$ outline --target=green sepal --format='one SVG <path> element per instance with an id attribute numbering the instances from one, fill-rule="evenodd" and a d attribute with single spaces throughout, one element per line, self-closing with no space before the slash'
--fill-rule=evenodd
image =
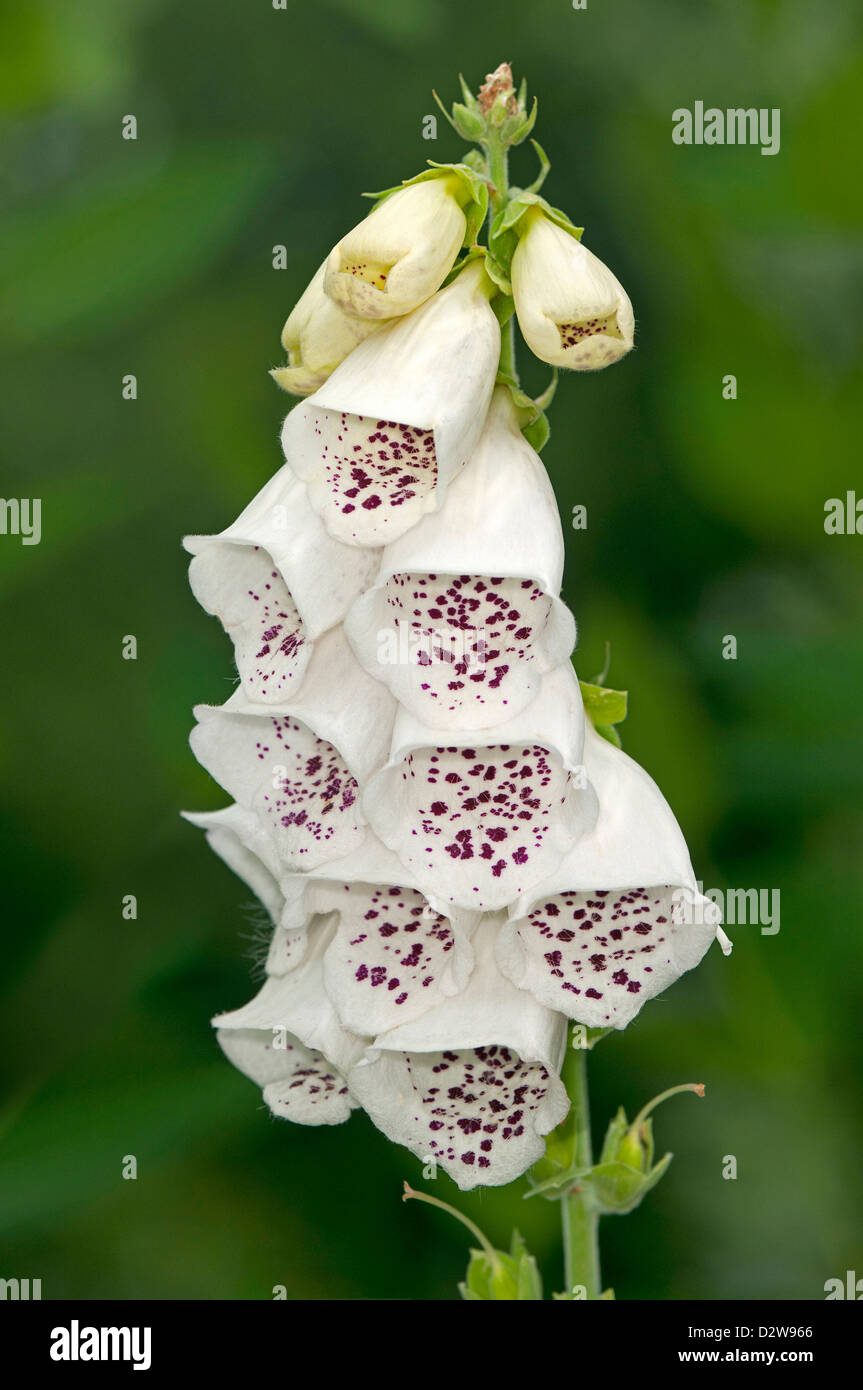
<path id="1" fill-rule="evenodd" d="M 625 1111 L 621 1105 L 608 1126 L 599 1157 L 599 1164 L 611 1162 L 617 1155 L 619 1145 L 629 1126 Z"/>
<path id="2" fill-rule="evenodd" d="M 604 1214 L 627 1214 L 636 1208 L 645 1196 L 660 1180 L 669 1166 L 673 1155 L 669 1152 L 647 1174 L 619 1161 L 596 1165 L 588 1179 L 600 1210 Z"/>
<path id="3" fill-rule="evenodd" d="M 550 426 L 546 415 L 537 402 L 525 392 L 515 378 L 499 368 L 496 379 L 497 383 L 504 385 L 509 389 L 512 400 L 519 415 L 519 421 L 522 434 L 536 451 L 540 452 L 550 436 Z"/>
<path id="4" fill-rule="evenodd" d="M 467 106 L 460 103 L 453 103 L 451 119 L 456 132 L 465 140 L 476 142 L 482 138 L 485 130 L 485 124 L 481 115 L 476 111 L 470 110 Z"/>
<path id="5" fill-rule="evenodd" d="M 502 326 L 511 317 L 514 310 L 514 302 L 511 297 L 509 283 L 495 260 L 484 246 L 474 243 L 461 258 L 456 261 L 440 287 L 445 288 L 452 284 L 462 271 L 471 263 L 482 260 L 489 280 L 498 292 L 490 296 L 490 305 Z"/>
<path id="6" fill-rule="evenodd" d="M 513 1234 L 510 1254 L 497 1250 L 493 1261 L 484 1250 L 471 1249 L 466 1280 L 458 1286 L 461 1297 L 467 1301 L 537 1301 L 542 1299 L 541 1279 L 535 1258 L 529 1254 L 521 1236 L 516 1230 Z"/>
<path id="7" fill-rule="evenodd" d="M 620 741 L 612 727 L 627 718 L 628 692 L 613 689 L 583 681 L 579 681 L 585 711 L 597 732 L 620 747 Z"/>
<path id="8" fill-rule="evenodd" d="M 619 734 L 614 726 L 610 725 L 594 725 L 595 732 L 615 747 L 622 750 L 622 741 Z"/>
<path id="9" fill-rule="evenodd" d="M 529 1176 L 531 1184 L 531 1190 L 524 1194 L 524 1200 L 539 1195 L 552 1200 L 558 1200 L 573 1188 L 584 1184 L 589 1178 L 592 1170 L 588 1168 L 571 1166 L 538 1181 L 533 1176 L 534 1169 Z"/>
<path id="10" fill-rule="evenodd" d="M 516 115 L 508 116 L 500 126 L 500 138 L 504 144 L 511 147 L 521 144 L 528 136 L 534 127 L 536 120 L 538 107 L 537 98 L 534 97 L 533 104 L 529 113 L 525 114 L 521 108 Z"/>
<path id="11" fill-rule="evenodd" d="M 530 189 L 513 188 L 508 202 L 495 219 L 495 226 L 501 232 L 515 230 L 527 212 L 537 208 L 552 222 L 571 234 L 575 239 L 580 240 L 585 228 L 575 226 L 564 211 L 554 207 L 538 194 Z"/>
<path id="12" fill-rule="evenodd" d="M 531 193 L 537 193 L 544 183 L 551 168 L 551 164 L 547 155 L 542 146 L 535 140 L 530 140 L 537 155 L 540 165 L 540 171 L 533 183 L 529 185 L 525 191 Z"/>
<path id="13" fill-rule="evenodd" d="M 376 192 L 367 192 L 362 195 L 375 200 L 373 210 L 395 193 L 418 183 L 450 175 L 457 175 L 463 181 L 466 197 L 462 205 L 467 222 L 463 245 L 472 246 L 486 217 L 488 208 L 488 184 L 478 171 L 465 163 L 440 163 L 428 160 L 429 168 L 395 186 Z"/>
<path id="14" fill-rule="evenodd" d="M 522 432 L 526 440 L 537 453 L 541 452 L 550 437 L 551 430 L 547 415 L 540 411 L 535 421 L 523 428 Z"/>
<path id="15" fill-rule="evenodd" d="M 543 410 L 547 410 L 552 403 L 557 390 L 559 379 L 559 373 L 556 367 L 553 370 L 553 375 L 548 387 L 538 396 L 534 399 L 536 406 Z"/>

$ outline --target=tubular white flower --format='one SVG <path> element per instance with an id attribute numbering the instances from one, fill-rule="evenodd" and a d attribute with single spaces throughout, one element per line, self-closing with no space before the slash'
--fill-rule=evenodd
<path id="1" fill-rule="evenodd" d="M 424 1161 L 437 1160 L 463 1190 L 480 1185 L 503 1185 L 522 1175 L 544 1153 L 543 1137 L 563 1120 L 570 1105 L 559 1075 L 566 1042 L 565 1020 L 511 985 L 498 971 L 494 957 L 494 939 L 500 922 L 487 916 L 475 935 L 476 968 L 465 990 L 424 1014 L 417 1022 L 401 1026 L 377 1037 L 367 1058 L 358 1058 L 348 1077 L 351 1090 L 387 1138 L 404 1145 Z"/>
<path id="2" fill-rule="evenodd" d="M 183 817 L 198 828 L 204 829 L 208 844 L 223 861 L 252 891 L 262 904 L 274 924 L 278 924 L 282 919 L 286 903 L 285 895 L 281 885 L 282 868 L 267 837 L 261 833 L 256 817 L 235 803 L 218 811 L 201 813 L 183 812 Z"/>
<path id="3" fill-rule="evenodd" d="M 631 302 L 617 278 L 589 249 L 538 211 L 526 213 L 527 226 L 514 253 L 511 272 L 513 293 L 519 325 L 526 341 L 536 356 L 555 366 L 579 370 L 596 370 L 615 362 L 634 346 L 634 317 Z"/>
<path id="4" fill-rule="evenodd" d="M 271 370 L 271 375 L 280 387 L 293 394 L 306 395 L 314 392 L 357 345 L 382 325 L 382 319 L 360 318 L 345 312 L 324 291 L 326 265 L 324 261 L 287 319 L 281 337 L 282 344 L 288 355 L 288 366 Z"/>
<path id="5" fill-rule="evenodd" d="M 645 1003 L 698 963 L 717 934 L 716 906 L 699 894 L 683 835 L 656 784 L 639 765 L 588 727 L 585 742 L 585 767 L 599 799 L 599 816 L 593 831 L 578 842 L 549 877 L 510 909 L 509 920 L 498 937 L 497 958 L 502 972 L 520 988 L 531 992 L 538 1001 L 588 1026 L 624 1028 Z"/>
<path id="6" fill-rule="evenodd" d="M 306 913 L 336 914 L 336 930 L 324 957 L 324 979 L 329 996 L 344 1027 L 368 1037 L 406 1021 L 416 1019 L 450 995 L 463 990 L 473 967 L 471 940 L 480 914 L 452 909 L 432 893 L 421 893 L 414 878 L 383 845 L 369 837 L 357 853 L 305 877 L 303 909 Z M 273 941 L 272 955 L 279 952 L 278 932 Z"/>
<path id="7" fill-rule="evenodd" d="M 465 185 L 457 175 L 441 175 L 409 185 L 389 195 L 339 242 L 325 262 L 324 290 L 342 310 L 365 319 L 379 320 L 406 314 L 425 302 L 440 286 L 451 269 L 465 236 L 467 220 L 458 197 Z"/>
<path id="8" fill-rule="evenodd" d="M 308 485 L 309 499 L 333 537 L 352 546 L 378 546 L 397 538 L 442 504 L 446 488 L 471 455 L 482 429 L 498 366 L 500 328 L 486 296 L 492 290 L 481 263 L 472 263 L 449 286 L 408 317 L 387 326 L 356 348 L 319 391 L 288 413 L 282 432 L 282 444 L 288 463 Z"/>
<path id="9" fill-rule="evenodd" d="M 218 617 L 234 644 L 235 658 L 244 693 L 250 701 L 268 704 L 285 700 L 302 683 L 316 638 L 342 620 L 352 602 L 371 583 L 379 564 L 379 554 L 338 544 L 326 531 L 310 505 L 305 486 L 286 464 L 263 488 L 235 522 L 218 536 L 186 536 L 184 546 L 193 556 L 188 573 L 194 595 L 206 611 Z"/>
<path id="10" fill-rule="evenodd" d="M 596 799 L 583 770 L 584 713 L 579 686 L 569 662 L 542 677 L 542 690 L 528 708 L 504 723 L 476 732 L 430 728 L 402 709 L 396 717 L 390 761 L 369 783 L 363 795 L 363 808 L 371 827 L 423 884 L 438 885 L 437 891 L 458 906 L 488 910 L 505 907 L 544 879 L 560 862 L 573 843 L 595 823 Z"/>
<path id="11" fill-rule="evenodd" d="M 346 1082 L 347 1073 L 363 1053 L 363 1043 L 341 1028 L 323 985 L 323 957 L 333 930 L 333 923 L 322 926 L 310 948 L 307 958 L 292 973 L 269 977 L 257 995 L 244 1007 L 212 1019 L 220 1045 L 232 1064 L 263 1088 L 263 1099 L 274 1115 L 307 1125 L 336 1124 L 346 1120 L 355 1104 Z"/>
<path id="12" fill-rule="evenodd" d="M 197 758 L 240 806 L 254 813 L 269 836 L 279 860 L 288 869 L 310 869 L 339 858 L 358 846 L 365 836 L 365 821 L 360 808 L 359 787 L 385 762 L 396 705 L 383 686 L 366 675 L 353 656 L 341 630 L 333 629 L 318 641 L 306 678 L 295 698 L 264 714 L 238 690 L 222 707 L 198 706 L 194 712 L 199 721 L 189 740 Z"/>
<path id="13" fill-rule="evenodd" d="M 467 466 L 450 486 L 445 505 L 384 550 L 377 582 L 355 602 L 345 621 L 345 632 L 364 668 L 384 683 L 413 716 L 442 728 L 476 729 L 496 724 L 522 711 L 538 693 L 542 674 L 567 660 L 575 644 L 575 620 L 559 597 L 565 547 L 554 494 L 541 460 L 522 435 L 509 390 L 500 386 L 494 393 L 484 432 Z"/>

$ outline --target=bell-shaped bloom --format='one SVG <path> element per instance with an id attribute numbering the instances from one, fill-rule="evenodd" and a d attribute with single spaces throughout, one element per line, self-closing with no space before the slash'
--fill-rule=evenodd
<path id="1" fill-rule="evenodd" d="M 387 326 L 358 346 L 315 394 L 288 413 L 282 432 L 282 444 L 288 464 L 307 483 L 310 501 L 334 539 L 355 546 L 380 546 L 397 538 L 442 504 L 448 485 L 468 461 L 482 430 L 498 365 L 501 329 L 487 299 L 493 288 L 479 261 L 466 266 L 453 283 L 409 316 Z"/>
<path id="2" fill-rule="evenodd" d="M 253 813 L 234 803 L 217 811 L 200 813 L 182 812 L 184 819 L 204 830 L 208 844 L 230 869 L 248 886 L 264 908 L 274 927 L 282 921 L 286 906 L 286 900 L 282 885 L 284 870 L 271 842 Z"/>
<path id="3" fill-rule="evenodd" d="M 366 833 L 359 789 L 386 760 L 396 703 L 383 686 L 366 675 L 354 658 L 340 628 L 326 633 L 317 644 L 304 683 L 295 697 L 266 712 L 247 700 L 241 688 L 221 707 L 199 706 L 195 712 L 199 722 L 189 738 L 197 759 L 241 807 L 254 813 L 270 840 L 280 863 L 291 870 L 310 869 L 341 857 L 360 845 Z"/>
<path id="4" fill-rule="evenodd" d="M 345 1121 L 356 1104 L 349 1091 L 345 1077 L 364 1051 L 363 1043 L 342 1029 L 328 997 L 323 980 L 323 958 L 335 924 L 323 924 L 302 963 L 286 975 L 270 975 L 259 993 L 243 1008 L 213 1018 L 219 1043 L 231 1063 L 262 1088 L 265 1103 L 274 1115 L 306 1125 L 336 1124 Z"/>
<path id="5" fill-rule="evenodd" d="M 366 1057 L 358 1058 L 348 1075 L 350 1090 L 386 1137 L 409 1148 L 422 1162 L 437 1161 L 462 1189 L 506 1184 L 522 1175 L 544 1152 L 544 1137 L 564 1119 L 570 1105 L 559 1075 L 567 1033 L 562 1016 L 542 1007 L 531 996 L 514 988 L 500 973 L 494 960 L 494 942 L 499 923 L 492 915 L 483 920 L 474 937 L 476 965 L 466 989 L 411 1022 L 378 1036 Z"/>
<path id="6" fill-rule="evenodd" d="M 327 294 L 345 312 L 365 319 L 378 320 L 403 315 L 415 309 L 438 290 L 454 263 L 465 236 L 467 221 L 460 199 L 466 198 L 465 181 L 456 174 L 442 174 L 407 186 L 389 195 L 338 243 L 326 261 L 324 285 Z"/>
<path id="7" fill-rule="evenodd" d="M 634 337 L 634 316 L 630 299 L 612 272 L 578 240 L 537 210 L 525 214 L 526 226 L 514 254 L 511 273 L 513 294 L 520 329 L 531 350 L 541 359 L 558 367 L 593 371 L 613 363 L 632 349 Z"/>
<path id="8" fill-rule="evenodd" d="M 366 1038 L 420 1017 L 449 996 L 463 991 L 473 968 L 472 938 L 480 914 L 451 908 L 432 892 L 425 894 L 418 890 L 415 879 L 386 848 L 371 837 L 352 856 L 313 873 L 304 885 L 303 911 L 317 916 L 332 915 L 337 927 L 324 955 L 324 982 L 342 1026 Z M 281 929 L 274 935 L 268 969 L 276 969 L 283 949 L 279 938 L 291 935 Z"/>
<path id="9" fill-rule="evenodd" d="M 597 801 L 582 768 L 584 716 L 579 686 L 569 662 L 544 676 L 538 697 L 521 713 L 480 733 L 428 727 L 401 708 L 396 718 L 389 763 L 369 783 L 363 795 L 363 810 L 378 836 L 418 878 L 458 906 L 488 910 L 505 907 L 542 881 L 560 862 L 573 843 L 594 824 Z"/>
<path id="10" fill-rule="evenodd" d="M 251 813 L 235 805 L 218 812 L 185 815 L 188 820 L 205 830 L 210 846 L 261 900 L 274 924 L 267 956 L 267 975 L 282 975 L 299 968 L 325 928 L 328 934 L 322 957 L 326 991 L 342 1026 L 366 1038 L 416 1018 L 465 987 L 473 967 L 472 937 L 481 914 L 452 908 L 431 892 L 422 894 L 411 875 L 386 848 L 369 835 L 355 853 L 307 873 L 285 872 Z"/>
<path id="11" fill-rule="evenodd" d="M 342 620 L 353 600 L 371 583 L 379 564 L 379 554 L 341 545 L 329 535 L 309 503 L 306 488 L 286 464 L 264 487 L 234 523 L 219 535 L 185 537 L 184 546 L 194 557 L 188 570 L 192 590 L 204 609 L 218 617 L 234 645 L 236 663 L 244 694 L 252 702 L 274 705 L 291 697 L 304 678 L 316 639 Z"/>
<path id="12" fill-rule="evenodd" d="M 593 831 L 581 839 L 547 879 L 512 907 L 497 942 L 497 959 L 503 974 L 542 1003 L 590 1027 L 626 1027 L 643 1005 L 699 962 L 717 934 L 717 909 L 698 892 L 684 838 L 670 808 L 650 776 L 628 756 L 587 727 L 584 763 L 599 800 L 599 815 Z"/>
<path id="13" fill-rule="evenodd" d="M 324 286 L 326 263 L 323 263 L 287 319 L 282 334 L 282 344 L 288 355 L 288 366 L 274 369 L 270 373 L 279 386 L 292 394 L 307 395 L 318 389 L 332 372 L 357 345 L 381 326 L 381 319 L 364 319 L 345 312 L 325 293 Z"/>
<path id="14" fill-rule="evenodd" d="M 575 644 L 575 622 L 559 596 L 565 547 L 555 497 L 541 460 L 522 435 L 508 389 L 496 389 L 482 436 L 466 468 L 451 484 L 444 507 L 385 548 L 376 584 L 356 600 L 345 622 L 346 633 L 364 669 L 384 682 L 414 717 L 443 729 L 473 730 L 500 723 L 523 710 L 539 692 L 541 675 L 567 660 Z"/>

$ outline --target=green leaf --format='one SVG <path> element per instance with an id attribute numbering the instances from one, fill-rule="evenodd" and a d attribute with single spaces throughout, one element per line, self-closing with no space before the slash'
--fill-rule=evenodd
<path id="1" fill-rule="evenodd" d="M 579 681 L 585 710 L 599 732 L 599 726 L 612 726 L 623 721 L 627 716 L 628 692 L 616 690 L 583 681 Z"/>

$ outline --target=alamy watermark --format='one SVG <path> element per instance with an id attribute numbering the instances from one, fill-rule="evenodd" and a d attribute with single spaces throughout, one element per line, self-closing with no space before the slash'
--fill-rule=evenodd
<path id="1" fill-rule="evenodd" d="M 697 100 L 693 109 L 677 108 L 672 112 L 672 141 L 679 145 L 761 145 L 761 155 L 776 155 L 780 149 L 780 108 L 706 108 L 703 101 Z"/>
<path id="2" fill-rule="evenodd" d="M 23 545 L 38 545 L 41 539 L 41 498 L 6 499 L 0 498 L 0 535 L 18 535 Z"/>
<path id="3" fill-rule="evenodd" d="M 780 890 L 760 888 L 704 889 L 700 880 L 697 884 L 697 897 L 687 888 L 678 888 L 672 895 L 672 918 L 675 923 L 694 925 L 759 925 L 762 935 L 776 935 L 780 929 Z"/>

